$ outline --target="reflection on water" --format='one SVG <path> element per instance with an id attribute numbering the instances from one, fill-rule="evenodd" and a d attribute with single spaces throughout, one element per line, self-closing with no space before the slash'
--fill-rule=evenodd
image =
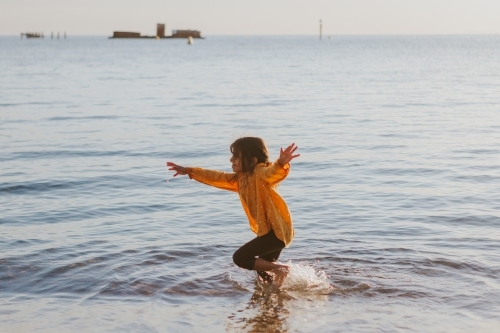
<path id="1" fill-rule="evenodd" d="M 294 298 L 284 292 L 277 290 L 272 290 L 268 288 L 259 290 L 253 293 L 250 299 L 244 309 L 237 310 L 228 317 L 232 321 L 228 326 L 229 330 L 233 329 L 236 331 L 255 332 L 277 332 L 279 333 L 288 331 L 287 319 L 289 318 L 289 311 L 286 303 Z"/>
<path id="2" fill-rule="evenodd" d="M 236 323 L 243 324 L 242 328 L 249 332 L 288 332 L 287 322 L 286 322 L 290 313 L 287 309 L 286 302 L 293 298 L 282 292 L 270 292 L 263 290 L 261 291 L 257 291 L 253 294 L 244 311 L 239 312 L 242 316 L 240 317 L 236 316 Z"/>
<path id="3" fill-rule="evenodd" d="M 329 311 L 327 305 L 328 299 L 332 296 L 317 294 L 304 294 L 299 292 L 287 291 L 283 291 L 271 288 L 256 290 L 249 300 L 238 309 L 238 308 L 228 316 L 228 322 L 226 326 L 227 331 L 232 332 L 249 332 L 253 333 L 272 332 L 280 333 L 300 330 L 305 328 L 305 331 L 314 330 L 316 326 L 314 318 L 310 318 L 311 309 L 316 309 L 318 316 L 324 315 L 324 311 Z"/>
<path id="4" fill-rule="evenodd" d="M 232 321 L 228 325 L 228 329 L 243 330 L 246 332 L 286 332 L 290 330 L 290 324 L 288 321 L 290 317 L 290 311 L 292 308 L 296 310 L 297 306 L 302 307 L 304 302 L 313 302 L 315 306 L 320 306 L 322 302 L 326 302 L 329 295 L 339 290 L 331 285 L 325 272 L 306 263 L 295 264 L 288 261 L 290 271 L 282 286 L 278 288 L 274 285 L 267 285 L 263 283 L 257 278 L 255 280 L 255 291 L 252 295 L 249 301 L 245 304 L 243 309 L 236 310 L 228 318 Z"/>

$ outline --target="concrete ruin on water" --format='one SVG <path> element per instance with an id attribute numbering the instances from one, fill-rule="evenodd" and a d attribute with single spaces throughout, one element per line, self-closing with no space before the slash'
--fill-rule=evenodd
<path id="1" fill-rule="evenodd" d="M 151 38 L 160 39 L 181 38 L 190 38 L 188 37 L 203 39 L 205 38 L 201 36 L 201 32 L 196 30 L 173 30 L 171 36 L 165 36 L 165 24 L 157 24 L 157 32 L 156 36 L 143 36 L 138 32 L 134 32 L 114 31 L 113 36 L 109 37 L 110 39 L 123 38 Z"/>

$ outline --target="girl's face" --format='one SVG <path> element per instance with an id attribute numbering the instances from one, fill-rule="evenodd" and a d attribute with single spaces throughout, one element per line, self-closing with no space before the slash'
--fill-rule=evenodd
<path id="1" fill-rule="evenodd" d="M 232 164 L 232 168 L 233 172 L 240 172 L 244 171 L 242 169 L 241 157 L 240 154 L 234 153 L 236 154 L 233 154 L 230 160 L 230 161 Z"/>

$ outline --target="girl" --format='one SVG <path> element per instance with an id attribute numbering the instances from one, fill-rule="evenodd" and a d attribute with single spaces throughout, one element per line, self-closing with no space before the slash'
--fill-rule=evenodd
<path id="1" fill-rule="evenodd" d="M 174 177 L 178 175 L 187 175 L 191 178 L 208 185 L 238 193 L 244 210 L 247 216 L 252 230 L 257 237 L 239 248 L 233 255 L 233 261 L 237 266 L 250 270 L 256 270 L 259 276 L 268 284 L 274 280 L 280 286 L 289 271 L 288 266 L 280 265 L 275 263 L 284 247 L 288 247 L 294 236 L 294 232 L 290 213 L 285 202 L 276 190 L 278 184 L 287 177 L 290 170 L 290 161 L 301 154 L 294 154 L 298 147 L 293 143 L 284 150 L 280 148 L 280 156 L 274 163 L 270 163 L 267 148 L 263 140 L 256 137 L 244 137 L 235 141 L 230 147 L 232 155 L 231 159 L 233 174 L 224 172 L 191 167 L 184 167 L 168 161 L 169 170 L 175 171 Z"/>

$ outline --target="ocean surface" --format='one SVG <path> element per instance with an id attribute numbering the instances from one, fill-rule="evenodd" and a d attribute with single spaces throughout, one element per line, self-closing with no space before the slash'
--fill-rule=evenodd
<path id="1" fill-rule="evenodd" d="M 280 37 L 212 37 L 187 45 L 185 40 L 109 40 L 104 37 L 71 37 L 67 39 L 0 37 L 0 332 L 498 332 L 500 322 L 500 36 L 333 36 L 319 41 L 316 36 Z M 254 274 L 232 264 L 232 252 L 254 237 L 236 194 L 211 188 L 167 171 L 166 162 L 231 171 L 229 145 L 240 136 L 259 136 L 266 139 L 273 161 L 281 148 L 296 142 L 301 156 L 293 161 L 290 176 L 279 188 L 293 215 L 296 237 L 279 259 L 291 266 L 291 272 L 281 288 L 260 285 Z"/>

